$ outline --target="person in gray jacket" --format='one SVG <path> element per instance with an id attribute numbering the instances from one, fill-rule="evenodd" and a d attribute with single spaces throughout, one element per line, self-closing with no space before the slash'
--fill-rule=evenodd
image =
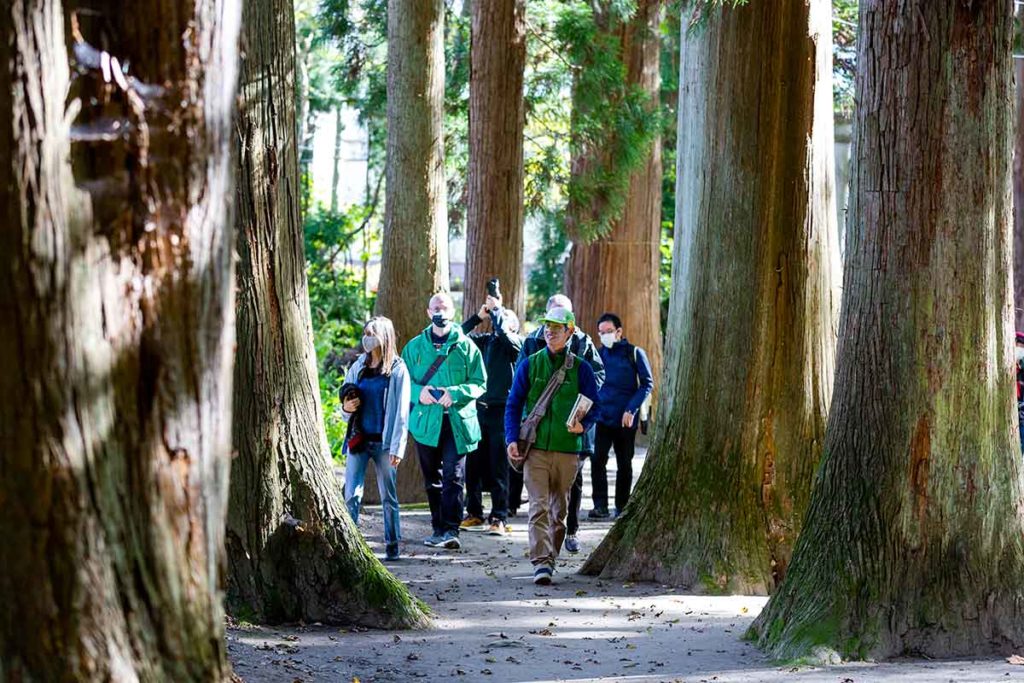
<path id="1" fill-rule="evenodd" d="M 397 337 L 392 321 L 384 317 L 373 317 L 364 327 L 362 343 L 364 351 L 347 371 L 343 388 L 342 418 L 348 425 L 344 449 L 347 455 L 344 496 L 349 513 L 357 525 L 363 493 L 366 469 L 370 459 L 375 463 L 379 491 L 383 507 L 386 559 L 390 561 L 399 559 L 400 511 L 396 484 L 397 468 L 404 454 L 407 442 L 411 389 L 409 373 L 397 350 Z"/>

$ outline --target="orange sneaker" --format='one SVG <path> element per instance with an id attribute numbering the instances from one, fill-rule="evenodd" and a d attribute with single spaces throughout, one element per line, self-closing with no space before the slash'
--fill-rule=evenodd
<path id="1" fill-rule="evenodd" d="M 477 531 L 484 530 L 485 526 L 484 520 L 474 516 L 469 516 L 464 519 L 460 525 L 460 529 L 464 530 Z"/>

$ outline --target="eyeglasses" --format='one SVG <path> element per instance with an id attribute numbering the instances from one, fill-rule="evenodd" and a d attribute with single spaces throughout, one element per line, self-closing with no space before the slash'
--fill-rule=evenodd
<path id="1" fill-rule="evenodd" d="M 545 333 L 555 335 L 560 334 L 568 330 L 567 326 L 560 324 L 549 323 L 544 326 Z"/>

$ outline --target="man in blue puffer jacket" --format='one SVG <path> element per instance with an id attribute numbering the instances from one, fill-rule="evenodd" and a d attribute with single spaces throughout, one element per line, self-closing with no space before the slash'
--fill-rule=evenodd
<path id="1" fill-rule="evenodd" d="M 604 313 L 597 322 L 601 345 L 599 351 L 605 370 L 605 381 L 599 392 L 595 450 L 592 460 L 592 493 L 595 516 L 607 514 L 608 498 L 607 464 L 610 450 L 615 449 L 617 467 L 615 494 L 615 516 L 621 513 L 628 501 L 632 484 L 632 464 L 640 408 L 653 390 L 654 384 L 650 364 L 644 350 L 631 344 L 623 335 L 622 322 L 616 314 Z"/>

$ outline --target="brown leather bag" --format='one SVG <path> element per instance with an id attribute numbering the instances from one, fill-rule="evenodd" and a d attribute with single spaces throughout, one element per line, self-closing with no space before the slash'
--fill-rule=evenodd
<path id="1" fill-rule="evenodd" d="M 538 425 L 547 412 L 554 394 L 560 385 L 564 382 L 566 373 L 573 367 L 574 359 L 572 352 L 566 349 L 566 358 L 562 366 L 552 375 L 535 405 L 521 425 L 517 437 L 517 446 L 519 458 L 516 462 L 509 458 L 510 465 L 516 472 L 521 472 L 530 451 L 536 441 Z"/>

